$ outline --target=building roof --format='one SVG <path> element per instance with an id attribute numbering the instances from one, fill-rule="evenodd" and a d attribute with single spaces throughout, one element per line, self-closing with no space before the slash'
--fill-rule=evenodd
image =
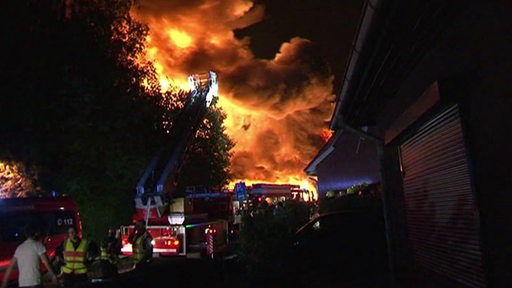
<path id="1" fill-rule="evenodd" d="M 443 34 L 458 13 L 467 5 L 467 1 L 451 1 L 437 0 L 431 1 L 409 0 L 368 0 L 366 5 L 353 46 L 349 61 L 345 71 L 342 89 L 337 95 L 336 106 L 331 120 L 330 129 L 335 130 L 342 128 L 345 123 L 355 127 L 375 125 L 378 120 L 377 115 L 397 93 L 400 85 L 416 65 L 426 54 Z M 407 105 L 407 99 L 401 99 L 402 105 Z M 418 87 L 420 90 L 425 87 Z"/>

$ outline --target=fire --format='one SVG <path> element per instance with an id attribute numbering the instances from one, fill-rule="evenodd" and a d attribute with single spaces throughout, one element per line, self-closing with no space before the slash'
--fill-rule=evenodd
<path id="1" fill-rule="evenodd" d="M 329 140 L 332 136 L 334 132 L 335 131 L 325 128 L 321 130 L 321 136 L 324 141 L 324 142 L 328 142 Z"/>
<path id="2" fill-rule="evenodd" d="M 314 53 L 310 40 L 296 37 L 283 44 L 273 59 L 257 59 L 249 47 L 249 39 L 237 39 L 234 35 L 234 29 L 247 27 L 263 19 L 264 8 L 246 0 L 212 1 L 145 1 L 131 11 L 134 17 L 150 27 L 146 55 L 149 61 L 154 61 L 163 91 L 173 86 L 187 87 L 187 75 L 210 70 L 217 72 L 219 79 L 219 104 L 227 115 L 225 123 L 227 133 L 235 142 L 231 169 L 235 175 L 234 183 L 241 180 L 251 183 L 261 182 L 274 183 L 302 184 L 307 177 L 303 170 L 323 145 L 326 135 L 322 134 L 333 108 L 328 99 L 332 98 L 332 75 L 315 70 L 313 62 Z"/>
<path id="3" fill-rule="evenodd" d="M 173 29 L 169 29 L 168 32 L 170 38 L 174 44 L 180 48 L 186 48 L 192 45 L 192 39 L 186 32 Z"/>

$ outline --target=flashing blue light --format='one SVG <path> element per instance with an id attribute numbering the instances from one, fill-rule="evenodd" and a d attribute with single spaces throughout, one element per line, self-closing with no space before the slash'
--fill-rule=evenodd
<path id="1" fill-rule="evenodd" d="M 57 196 L 57 192 L 54 190 L 53 189 L 51 193 L 52 197 L 56 197 Z"/>

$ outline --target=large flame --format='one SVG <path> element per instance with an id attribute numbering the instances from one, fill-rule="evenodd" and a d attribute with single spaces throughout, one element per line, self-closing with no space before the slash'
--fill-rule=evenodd
<path id="1" fill-rule="evenodd" d="M 219 103 L 228 116 L 225 122 L 228 135 L 236 142 L 231 168 L 236 178 L 233 183 L 237 181 L 299 184 L 304 186 L 304 180 L 308 179 L 303 170 L 324 143 L 326 122 L 332 111 L 332 106 L 328 100 L 332 98 L 332 76 L 321 75 L 312 69 L 312 43 L 306 39 L 296 37 L 285 43 L 271 60 L 257 59 L 249 48 L 250 39 L 237 39 L 234 35 L 234 29 L 243 28 L 262 20 L 265 7 L 254 5 L 251 1 L 239 0 L 211 1 L 203 0 L 187 1 L 152 0 L 144 1 L 131 12 L 133 16 L 150 27 L 150 34 L 148 38 L 147 57 L 155 62 L 163 90 L 171 84 L 185 88 L 187 74 L 215 70 L 219 76 Z M 316 190 L 310 182 L 307 188 Z"/>

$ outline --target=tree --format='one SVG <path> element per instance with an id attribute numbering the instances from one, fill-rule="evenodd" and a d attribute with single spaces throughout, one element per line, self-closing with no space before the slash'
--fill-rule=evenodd
<path id="1" fill-rule="evenodd" d="M 201 186 L 209 189 L 218 191 L 223 187 L 228 184 L 232 176 L 229 169 L 231 156 L 230 151 L 234 146 L 234 142 L 227 136 L 223 122 L 226 117 L 225 113 L 220 109 L 214 99 L 204 120 L 200 126 L 185 156 L 181 170 L 181 176 L 178 183 L 178 193 L 185 191 L 186 186 Z"/>
<path id="2" fill-rule="evenodd" d="M 23 163 L 12 161 L 4 161 L 0 163 L 0 198 L 8 198 L 27 197 L 37 195 L 41 193 L 41 189 L 35 185 L 33 180 L 37 177 L 34 170 L 25 168 Z"/>

